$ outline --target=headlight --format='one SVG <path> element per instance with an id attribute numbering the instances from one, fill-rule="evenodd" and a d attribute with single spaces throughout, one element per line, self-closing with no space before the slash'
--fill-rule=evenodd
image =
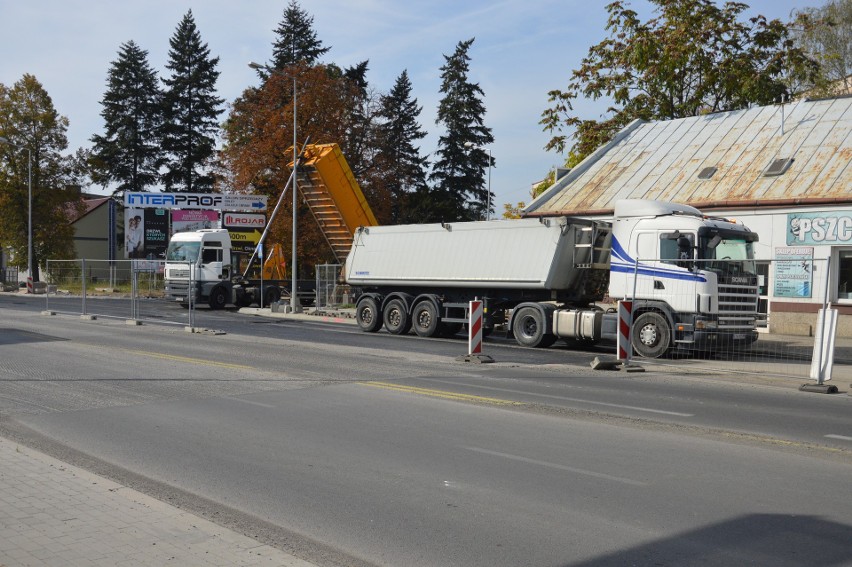
<path id="1" fill-rule="evenodd" d="M 712 329 L 717 329 L 718 325 L 717 321 L 711 321 L 699 320 L 695 322 L 695 330 Z"/>

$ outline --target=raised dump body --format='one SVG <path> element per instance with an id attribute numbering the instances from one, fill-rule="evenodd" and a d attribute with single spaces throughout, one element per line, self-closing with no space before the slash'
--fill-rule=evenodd
<path id="1" fill-rule="evenodd" d="M 551 218 L 413 225 L 361 227 L 356 233 L 352 248 L 346 262 L 346 281 L 352 285 L 372 290 L 426 289 L 453 295 L 452 288 L 500 290 L 496 295 L 513 296 L 513 291 L 529 290 L 523 295 L 575 301 L 590 295 L 586 288 L 589 248 L 582 244 L 589 239 L 589 229 L 595 224 L 588 220 L 563 217 Z"/>
<path id="2" fill-rule="evenodd" d="M 355 231 L 359 226 L 375 226 L 377 221 L 339 147 L 335 142 L 330 144 L 309 144 L 304 148 L 299 161 L 298 174 L 298 186 L 301 194 L 312 213 L 338 262 L 342 262 L 350 249 Z"/>

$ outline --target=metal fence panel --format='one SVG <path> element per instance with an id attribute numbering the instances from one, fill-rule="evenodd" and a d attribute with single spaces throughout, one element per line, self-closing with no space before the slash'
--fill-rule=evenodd
<path id="1" fill-rule="evenodd" d="M 324 264 L 315 266 L 316 278 L 316 294 L 315 307 L 317 310 L 338 308 L 351 303 L 351 294 L 350 287 L 346 284 L 340 282 L 340 275 L 342 266 L 338 264 Z"/>
<path id="2" fill-rule="evenodd" d="M 761 269 L 751 260 L 696 260 L 680 261 L 653 259 L 640 259 L 633 274 L 629 275 L 625 299 L 634 299 L 631 343 L 635 346 L 638 341 L 649 348 L 659 341 L 660 323 L 672 342 L 669 356 L 654 361 L 663 364 L 673 364 L 687 371 L 691 368 L 730 373 L 748 373 L 809 379 L 814 358 L 818 310 L 828 306 L 829 262 L 825 260 L 781 258 L 763 261 Z M 828 346 L 834 361 L 833 371 L 835 379 L 846 381 L 852 377 L 852 360 L 846 360 L 851 353 L 837 353 L 833 342 Z M 675 306 L 684 316 L 679 320 L 666 311 L 664 305 Z M 758 328 L 756 343 L 748 343 L 747 335 Z M 833 337 L 827 336 L 821 341 L 834 341 Z M 826 352 L 822 342 L 818 353 Z M 633 362 L 642 362 L 642 358 L 636 357 Z M 772 305 L 779 312 L 772 314 Z"/>
<path id="3" fill-rule="evenodd" d="M 78 259 L 74 260 L 48 260 L 46 266 L 47 291 L 45 301 L 46 309 L 57 312 L 124 319 L 142 322 L 158 322 L 187 325 L 190 320 L 190 313 L 176 306 L 173 310 L 165 307 L 163 271 L 164 263 L 159 260 L 103 260 Z"/>

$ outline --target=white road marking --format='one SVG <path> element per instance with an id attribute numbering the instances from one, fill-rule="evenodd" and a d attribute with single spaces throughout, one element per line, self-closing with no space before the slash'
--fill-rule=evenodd
<path id="1" fill-rule="evenodd" d="M 566 471 L 578 474 L 626 484 L 634 486 L 647 486 L 647 483 L 588 470 L 568 466 L 529 458 L 521 456 L 508 454 L 504 453 L 476 447 L 463 447 L 467 450 L 517 461 Z"/>
<path id="2" fill-rule="evenodd" d="M 253 401 L 240 398 L 232 397 L 226 398 L 235 401 L 237 401 L 248 404 L 262 407 L 267 408 L 276 408 L 276 406 Z"/>
<path id="3" fill-rule="evenodd" d="M 846 441 L 852 441 L 852 437 L 848 436 L 839 435 L 833 434 L 828 434 L 824 437 L 828 438 Z"/>
<path id="4" fill-rule="evenodd" d="M 636 406 L 624 405 L 570 397 L 559 396 L 557 395 L 536 393 L 504 388 L 466 384 L 468 386 L 474 388 L 506 392 L 552 399 L 617 408 L 643 412 L 661 414 L 682 417 L 694 417 L 695 414 L 676 412 Z M 445 380 L 427 378 L 423 380 L 459 385 L 459 383 Z"/>

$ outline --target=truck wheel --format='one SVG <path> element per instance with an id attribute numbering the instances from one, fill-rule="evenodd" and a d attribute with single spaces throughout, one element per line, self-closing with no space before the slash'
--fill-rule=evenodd
<path id="1" fill-rule="evenodd" d="M 208 302 L 211 309 L 219 310 L 224 309 L 228 302 L 228 298 L 226 289 L 222 287 L 216 287 L 210 293 Z"/>
<path id="2" fill-rule="evenodd" d="M 432 337 L 438 332 L 439 324 L 439 319 L 437 310 L 432 302 L 428 300 L 423 300 L 415 305 L 412 314 L 412 325 L 417 335 L 423 337 Z"/>
<path id="3" fill-rule="evenodd" d="M 543 314 L 537 309 L 533 307 L 522 307 L 516 315 L 513 321 L 512 328 L 516 341 L 523 346 L 531 347 L 544 348 L 553 344 L 557 337 L 554 335 L 546 333 L 546 325 Z"/>
<path id="4" fill-rule="evenodd" d="M 658 358 L 667 352 L 671 343 L 671 329 L 666 318 L 662 314 L 655 312 L 645 312 L 638 316 L 632 326 L 632 345 L 635 352 L 646 358 Z"/>
<path id="5" fill-rule="evenodd" d="M 376 300 L 371 297 L 367 297 L 358 302 L 356 310 L 356 321 L 361 330 L 365 332 L 377 332 L 381 327 L 383 322 L 380 309 Z"/>
<path id="6" fill-rule="evenodd" d="M 392 299 L 385 307 L 383 313 L 383 319 L 385 328 L 392 334 L 401 335 L 406 334 L 410 331 L 412 323 L 411 318 L 408 313 L 405 303 L 399 299 Z"/>

